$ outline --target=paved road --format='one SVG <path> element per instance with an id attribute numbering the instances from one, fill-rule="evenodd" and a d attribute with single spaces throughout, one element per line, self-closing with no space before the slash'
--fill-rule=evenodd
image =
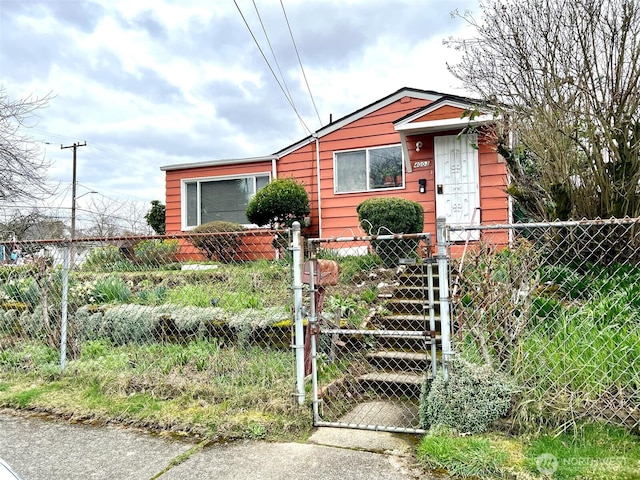
<path id="1" fill-rule="evenodd" d="M 0 415 L 0 456 L 27 480 L 108 480 L 121 479 L 125 480 L 238 479 L 289 480 L 293 477 L 315 480 L 343 479 L 362 480 L 378 479 L 385 480 L 429 478 L 415 468 L 411 454 L 413 446 L 405 440 L 391 434 L 338 429 L 320 429 L 305 443 L 240 442 L 207 447 L 199 450 L 192 444 L 120 427 L 78 425 L 3 411 Z"/>

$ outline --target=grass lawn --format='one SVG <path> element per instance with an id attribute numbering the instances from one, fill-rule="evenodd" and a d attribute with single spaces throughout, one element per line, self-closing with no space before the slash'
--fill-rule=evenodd
<path id="1" fill-rule="evenodd" d="M 504 478 L 527 479 L 533 478 L 625 480 L 640 479 L 640 439 L 621 428 L 597 424 L 584 424 L 578 431 L 559 435 L 513 436 L 497 433 L 460 435 L 450 430 L 438 429 L 429 432 L 420 442 L 417 451 L 418 461 L 427 468 L 448 473 L 455 478 Z"/>
<path id="2" fill-rule="evenodd" d="M 60 377 L 57 353 L 47 347 L 32 345 L 2 351 L 0 364 L 13 364 L 13 370 L 0 371 L 0 406 L 49 413 L 72 419 L 96 424 L 114 422 L 197 438 L 226 439 L 244 438 L 293 439 L 304 437 L 311 428 L 310 409 L 302 409 L 295 405 L 292 390 L 294 385 L 291 352 L 277 349 L 220 347 L 214 342 L 195 341 L 182 345 L 142 345 L 112 346 L 105 342 L 94 341 L 85 343 L 78 359 L 69 362 L 64 375 Z"/>

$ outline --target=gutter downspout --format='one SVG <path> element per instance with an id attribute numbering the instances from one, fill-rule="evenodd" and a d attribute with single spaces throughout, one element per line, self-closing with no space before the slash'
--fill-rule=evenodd
<path id="1" fill-rule="evenodd" d="M 317 132 L 312 135 L 315 140 L 316 158 L 316 171 L 317 193 L 318 215 L 318 236 L 322 239 L 322 211 L 321 200 L 320 167 L 320 144 L 319 139 Z"/>
<path id="2" fill-rule="evenodd" d="M 272 169 L 271 176 L 272 174 L 272 179 L 277 179 L 277 174 L 276 157 L 272 158 Z"/>

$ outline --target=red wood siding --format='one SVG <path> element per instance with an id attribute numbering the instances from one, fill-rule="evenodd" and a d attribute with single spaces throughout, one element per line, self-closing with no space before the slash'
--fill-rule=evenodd
<path id="1" fill-rule="evenodd" d="M 458 134 L 458 130 L 411 136 L 406 139 L 412 167 L 417 162 L 424 162 L 405 175 L 405 186 L 399 189 L 391 188 L 371 192 L 334 194 L 334 152 L 389 145 L 398 145 L 402 142 L 399 133 L 394 130 L 393 122 L 429 104 L 428 100 L 406 97 L 364 116 L 318 139 L 320 152 L 316 152 L 316 143 L 315 139 L 277 160 L 277 178 L 293 177 L 302 182 L 309 195 L 311 204 L 311 227 L 304 232 L 310 236 L 317 236 L 320 224 L 318 202 L 320 191 L 322 218 L 322 237 L 361 235 L 356 208 L 362 201 L 373 196 L 397 196 L 419 202 L 425 210 L 425 222 L 424 231 L 435 235 L 436 198 L 434 180 L 434 135 L 445 135 Z M 493 147 L 480 138 L 478 155 L 479 167 L 480 204 L 483 222 L 504 223 L 508 220 L 508 198 L 505 192 L 506 184 L 506 167 Z M 271 171 L 271 165 L 268 161 L 262 163 L 187 169 L 166 172 L 167 204 L 167 231 L 179 231 L 181 227 L 180 180 L 190 178 L 255 173 Z M 415 120 L 416 122 L 460 117 L 464 109 L 445 105 Z M 427 179 L 427 190 L 425 194 L 419 194 L 418 179 Z M 422 141 L 423 145 L 419 153 L 415 149 L 416 141 Z M 320 165 L 320 185 L 317 184 L 318 158 Z"/>
<path id="2" fill-rule="evenodd" d="M 322 237 L 359 235 L 363 233 L 359 228 L 356 210 L 357 205 L 371 196 L 385 196 L 418 197 L 416 185 L 415 194 L 410 193 L 408 188 L 380 190 L 373 192 L 335 194 L 333 175 L 334 152 L 338 151 L 400 144 L 400 136 L 394 129 L 392 122 L 423 106 L 427 105 L 430 101 L 405 97 L 405 98 L 369 114 L 319 139 L 320 147 L 320 187 L 323 219 L 322 224 Z M 295 160 L 290 159 L 297 151 L 278 160 L 278 172 L 282 171 Z M 317 197 L 314 195 L 312 223 L 312 227 L 317 226 Z M 314 177 L 312 181 L 315 187 L 315 142 L 313 152 Z M 299 161 L 305 161 L 304 157 L 295 157 Z"/>
<path id="3" fill-rule="evenodd" d="M 412 121 L 414 123 L 437 120 L 456 118 L 457 119 L 461 118 L 463 113 L 465 110 L 462 108 L 457 107 L 448 105 L 444 105 Z"/>

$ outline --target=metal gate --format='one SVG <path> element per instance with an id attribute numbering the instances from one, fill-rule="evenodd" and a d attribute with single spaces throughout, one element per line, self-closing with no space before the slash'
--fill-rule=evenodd
<path id="1" fill-rule="evenodd" d="M 312 378 L 314 425 L 409 433 L 423 433 L 420 423 L 420 396 L 436 373 L 443 345 L 442 315 L 448 316 L 447 264 L 443 249 L 434 255 L 430 234 L 386 235 L 309 240 L 309 259 L 304 265 L 303 282 L 309 284 L 310 302 L 306 332 L 306 367 Z M 449 328 L 447 319 L 444 331 L 447 346 Z M 340 265 L 340 282 L 335 271 L 336 265 Z"/>

